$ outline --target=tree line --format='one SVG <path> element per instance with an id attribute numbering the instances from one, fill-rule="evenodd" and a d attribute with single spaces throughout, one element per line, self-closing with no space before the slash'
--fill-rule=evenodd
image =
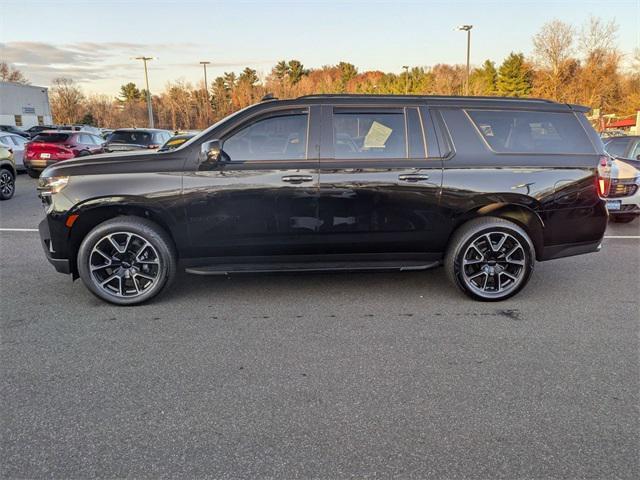
<path id="1" fill-rule="evenodd" d="M 618 25 L 593 17 L 579 28 L 556 19 L 546 24 L 532 39 L 533 49 L 531 57 L 513 51 L 499 65 L 489 59 L 470 71 L 468 90 L 470 95 L 541 97 L 564 103 L 583 104 L 607 114 L 630 115 L 640 109 L 640 53 L 637 49 L 628 69 L 624 67 L 625 60 L 616 43 Z M 354 64 L 343 62 L 319 68 L 307 68 L 297 59 L 279 61 L 263 79 L 255 69 L 247 67 L 239 73 L 227 72 L 216 78 L 208 85 L 195 85 L 181 80 L 168 83 L 163 91 L 152 96 L 155 126 L 173 130 L 202 129 L 231 113 L 258 101 L 268 92 L 279 98 L 292 98 L 307 94 L 342 93 L 445 95 L 461 95 L 465 93 L 466 69 L 464 65 L 437 64 L 431 67 L 416 66 L 404 72 L 360 71 Z M 105 95 L 86 95 L 71 79 L 61 78 L 54 81 L 51 91 L 52 112 L 56 123 L 86 123 L 104 127 L 147 126 L 146 92 L 133 83 L 123 84 L 116 98 Z"/>

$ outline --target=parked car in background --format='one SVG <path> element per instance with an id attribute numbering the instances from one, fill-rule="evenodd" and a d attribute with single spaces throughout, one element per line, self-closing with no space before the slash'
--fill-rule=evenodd
<path id="1" fill-rule="evenodd" d="M 13 157 L 17 170 L 21 171 L 25 170 L 23 160 L 24 156 L 25 146 L 28 140 L 20 135 L 4 132 L 0 132 L 0 144 L 10 149 L 13 153 Z"/>
<path id="2" fill-rule="evenodd" d="M 473 299 L 496 301 L 512 297 L 527 284 L 536 262 L 599 251 L 609 217 L 602 197 L 608 196 L 610 162 L 601 141 L 584 115 L 589 108 L 533 99 L 363 95 L 317 95 L 279 101 L 264 101 L 235 113 L 174 150 L 71 160 L 47 168 L 37 185 L 47 213 L 39 228 L 46 256 L 58 271 L 80 277 L 91 292 L 109 302 L 128 306 L 149 300 L 171 283 L 179 264 L 190 273 L 204 275 L 249 272 L 351 270 L 422 270 L 443 264 L 452 283 Z M 130 143 L 135 130 L 111 135 Z"/>
<path id="3" fill-rule="evenodd" d="M 171 133 L 167 130 L 155 129 L 141 129 L 132 128 L 128 129 L 117 129 L 106 139 L 106 149 L 111 152 L 136 150 L 145 149 L 158 149 L 171 137 Z"/>
<path id="4" fill-rule="evenodd" d="M 15 186 L 16 170 L 12 152 L 7 148 L 0 145 L 0 200 L 6 200 L 12 198 L 15 192 Z"/>
<path id="5" fill-rule="evenodd" d="M 30 138 L 29 134 L 17 127 L 10 125 L 0 125 L 0 131 L 16 134 L 21 136 L 25 138 Z"/>
<path id="6" fill-rule="evenodd" d="M 84 132 L 66 131 L 46 131 L 39 134 L 34 139 L 27 143 L 24 158 L 24 164 L 30 177 L 37 178 L 40 174 L 40 172 L 48 166 L 58 162 L 80 156 L 84 156 L 104 152 L 104 140 L 99 136 Z"/>
<path id="7" fill-rule="evenodd" d="M 88 125 L 61 125 L 55 128 L 58 130 L 67 130 L 90 133 L 94 135 L 101 136 L 101 129 Z"/>
<path id="8" fill-rule="evenodd" d="M 28 134 L 29 134 L 30 138 L 33 138 L 40 133 L 44 131 L 51 130 L 55 130 L 57 127 L 54 125 L 35 125 L 24 131 Z"/>
<path id="9" fill-rule="evenodd" d="M 110 134 L 114 132 L 114 129 L 102 128 L 100 130 L 100 136 L 104 139 L 106 140 Z"/>
<path id="10" fill-rule="evenodd" d="M 612 156 L 618 158 L 636 160 L 640 160 L 640 135 L 636 136 L 626 136 L 606 138 L 603 141 L 605 146 L 605 150 Z"/>
<path id="11" fill-rule="evenodd" d="M 192 138 L 197 134 L 194 133 L 183 134 L 175 135 L 168 140 L 160 147 L 159 151 L 165 151 L 174 149 L 185 143 L 187 141 Z"/>

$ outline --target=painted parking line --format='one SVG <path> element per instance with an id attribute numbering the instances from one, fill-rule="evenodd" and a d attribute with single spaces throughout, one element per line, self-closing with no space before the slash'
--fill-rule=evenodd
<path id="1" fill-rule="evenodd" d="M 38 229 L 24 228 L 0 228 L 0 232 L 38 232 Z M 640 235 L 613 235 L 609 236 L 605 235 L 603 239 L 640 239 Z"/>

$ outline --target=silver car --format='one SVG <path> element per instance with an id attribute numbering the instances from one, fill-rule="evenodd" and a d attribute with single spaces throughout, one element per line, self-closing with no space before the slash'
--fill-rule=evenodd
<path id="1" fill-rule="evenodd" d="M 13 156 L 17 170 L 25 170 L 23 159 L 24 158 L 25 144 L 29 141 L 21 136 L 16 134 L 5 132 L 0 132 L 0 145 L 9 149 L 13 152 Z"/>

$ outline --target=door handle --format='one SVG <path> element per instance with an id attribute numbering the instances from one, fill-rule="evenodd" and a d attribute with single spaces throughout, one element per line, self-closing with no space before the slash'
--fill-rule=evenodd
<path id="1" fill-rule="evenodd" d="M 410 182 L 414 182 L 425 181 L 429 179 L 429 176 L 425 174 L 402 174 L 397 177 L 401 181 Z"/>
<path id="2" fill-rule="evenodd" d="M 300 183 L 309 182 L 313 180 L 313 176 L 309 175 L 290 175 L 286 176 L 283 176 L 282 179 L 283 182 L 294 183 Z"/>

